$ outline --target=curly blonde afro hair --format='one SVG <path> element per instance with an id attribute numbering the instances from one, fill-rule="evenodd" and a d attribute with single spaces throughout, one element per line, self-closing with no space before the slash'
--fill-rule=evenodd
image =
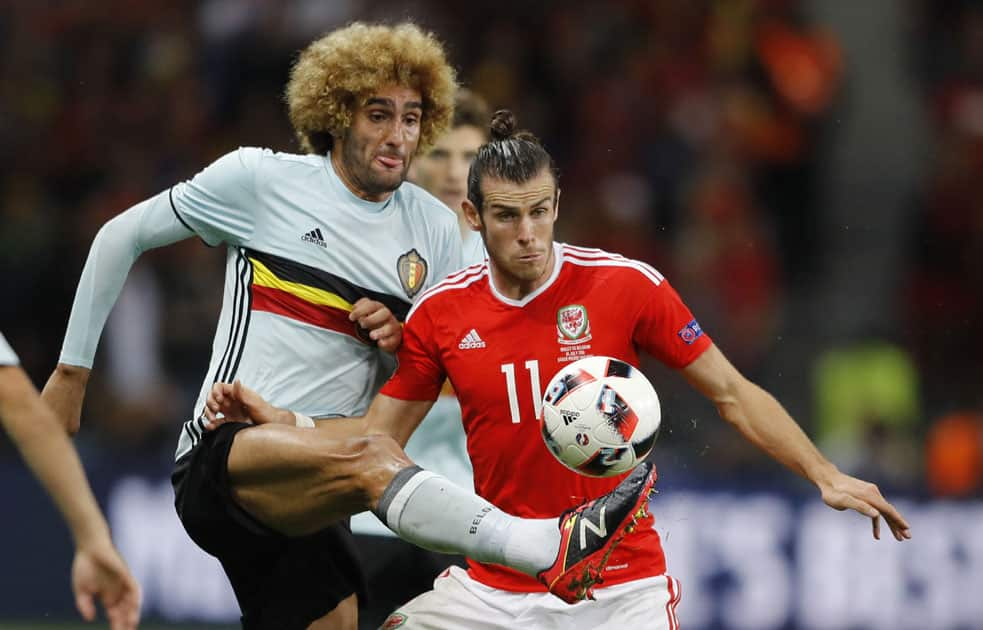
<path id="1" fill-rule="evenodd" d="M 354 113 L 375 92 L 387 85 L 396 85 L 420 91 L 423 105 L 418 153 L 425 151 L 448 129 L 453 113 L 457 87 L 454 69 L 448 63 L 442 45 L 432 33 L 425 33 L 413 23 L 403 23 L 393 26 L 355 22 L 314 41 L 302 51 L 292 69 L 286 92 L 290 120 L 302 148 L 309 153 L 326 154 L 333 146 L 335 137 L 341 137 L 352 122 Z"/>

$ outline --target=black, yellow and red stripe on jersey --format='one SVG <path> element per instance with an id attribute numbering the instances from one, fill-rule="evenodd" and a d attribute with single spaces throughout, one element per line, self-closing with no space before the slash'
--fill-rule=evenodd
<path id="1" fill-rule="evenodd" d="M 404 321 L 411 305 L 402 299 L 358 286 L 343 278 L 322 270 L 280 257 L 247 249 L 246 255 L 253 268 L 252 295 L 252 309 L 276 314 L 322 328 L 342 333 L 366 341 L 358 326 L 348 319 L 355 302 L 364 297 L 378 301 L 387 306 L 399 321 Z"/>

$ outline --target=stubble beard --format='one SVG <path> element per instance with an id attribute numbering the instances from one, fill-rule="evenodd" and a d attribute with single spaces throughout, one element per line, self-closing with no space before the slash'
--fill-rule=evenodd
<path id="1" fill-rule="evenodd" d="M 403 169 L 397 174 L 389 177 L 381 176 L 374 172 L 372 168 L 372 156 L 366 163 L 361 157 L 364 151 L 365 146 L 353 146 L 354 143 L 347 139 L 342 144 L 342 152 L 343 160 L 349 170 L 349 175 L 360 190 L 370 195 L 381 195 L 395 191 L 406 179 L 411 160 L 405 159 Z"/>
<path id="2" fill-rule="evenodd" d="M 550 262 L 553 250 L 549 249 L 544 260 L 535 266 L 524 265 L 518 262 L 511 262 L 507 258 L 503 260 L 500 256 L 489 254 L 500 273 L 511 281 L 517 284 L 524 284 L 533 283 L 542 278 Z"/>

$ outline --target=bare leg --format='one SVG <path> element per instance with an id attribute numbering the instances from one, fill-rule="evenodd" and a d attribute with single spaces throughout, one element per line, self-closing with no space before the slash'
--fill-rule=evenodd
<path id="1" fill-rule="evenodd" d="M 330 431 L 305 429 L 279 424 L 263 424 L 237 432 L 228 457 L 229 479 L 236 502 L 261 523 L 286 536 L 310 535 L 350 515 L 370 509 L 401 537 L 422 547 L 446 553 L 462 553 L 481 561 L 504 564 L 533 575 L 552 564 L 558 549 L 557 519 L 518 519 L 501 512 L 469 490 L 459 489 L 442 477 L 418 469 L 391 437 L 378 435 L 332 439 Z"/>
<path id="2" fill-rule="evenodd" d="M 374 508 L 378 499 L 397 472 L 413 464 L 393 439 L 378 435 L 332 440 L 329 431 L 304 429 L 283 425 L 267 424 L 239 431 L 235 436 L 228 458 L 229 478 L 236 502 L 259 521 L 274 530 L 288 536 L 302 536 L 312 534 L 352 514 Z"/>

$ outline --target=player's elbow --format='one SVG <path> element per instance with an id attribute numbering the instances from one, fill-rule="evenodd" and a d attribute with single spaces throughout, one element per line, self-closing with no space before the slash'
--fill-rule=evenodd
<path id="1" fill-rule="evenodd" d="M 718 412 L 727 422 L 733 426 L 743 435 L 757 444 L 761 438 L 761 423 L 774 416 L 777 404 L 773 396 L 756 384 L 742 377 L 729 388 L 727 395 L 716 401 Z"/>
<path id="2" fill-rule="evenodd" d="M 732 425 L 738 425 L 740 422 L 740 407 L 734 402 L 727 401 L 723 402 L 716 402 L 715 405 L 717 412 L 721 419 Z"/>
<path id="3" fill-rule="evenodd" d="M 124 212 L 117 215 L 103 224 L 97 232 L 94 240 L 103 240 L 114 237 L 125 229 L 128 221 L 128 218 Z"/>
<path id="4" fill-rule="evenodd" d="M 747 415 L 744 402 L 747 398 L 745 389 L 754 385 L 744 379 L 740 381 L 729 382 L 713 395 L 713 402 L 721 418 L 739 429 L 746 423 Z"/>
<path id="5" fill-rule="evenodd" d="M 139 213 L 133 207 L 119 214 L 104 224 L 98 231 L 93 241 L 92 249 L 108 250 L 117 250 L 121 252 L 127 252 L 134 259 L 142 253 L 143 249 L 139 243 L 140 226 Z"/>

